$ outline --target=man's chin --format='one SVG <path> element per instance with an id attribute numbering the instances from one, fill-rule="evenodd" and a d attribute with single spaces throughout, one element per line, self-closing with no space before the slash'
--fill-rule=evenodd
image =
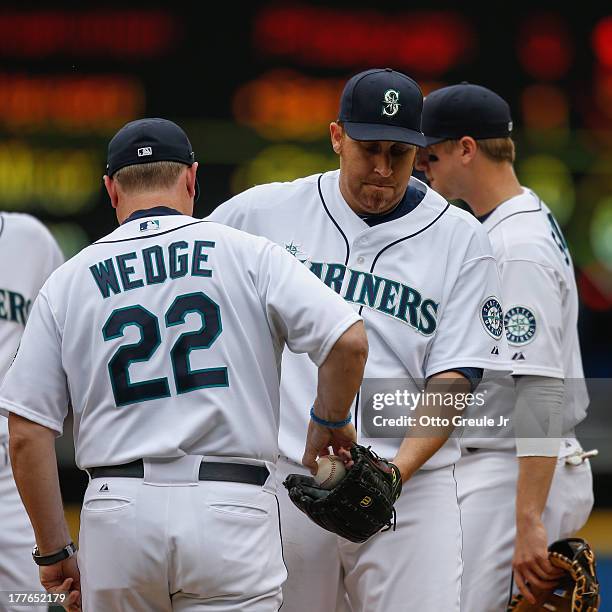
<path id="1" fill-rule="evenodd" d="M 370 198 L 365 202 L 364 211 L 367 214 L 383 214 L 392 208 L 393 208 L 393 204 L 389 201 L 385 199 L 386 200 L 372 199 Z"/>

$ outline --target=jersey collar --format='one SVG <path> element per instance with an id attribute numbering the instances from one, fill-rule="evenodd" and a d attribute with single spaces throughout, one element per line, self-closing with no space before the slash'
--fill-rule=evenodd
<path id="1" fill-rule="evenodd" d="M 489 231 L 500 222 L 515 214 L 525 212 L 536 211 L 541 208 L 541 200 L 536 194 L 529 189 L 522 187 L 522 193 L 511 198 L 503 202 L 494 209 L 486 218 L 482 220 L 483 226 Z"/>
<path id="2" fill-rule="evenodd" d="M 411 176 L 409 186 L 424 194 L 423 198 L 411 212 L 400 217 L 371 227 L 353 211 L 343 198 L 339 186 L 339 170 L 324 173 L 321 182 L 322 197 L 329 208 L 329 213 L 351 240 L 357 235 L 363 232 L 370 232 L 381 237 L 386 234 L 397 235 L 397 231 L 411 234 L 422 230 L 438 217 L 448 204 L 443 198 L 418 179 Z"/>
<path id="3" fill-rule="evenodd" d="M 175 209 L 166 206 L 160 205 L 148 209 L 144 209 L 135 211 L 127 218 L 123 221 L 121 225 L 137 219 L 154 216 L 182 215 L 182 213 Z"/>

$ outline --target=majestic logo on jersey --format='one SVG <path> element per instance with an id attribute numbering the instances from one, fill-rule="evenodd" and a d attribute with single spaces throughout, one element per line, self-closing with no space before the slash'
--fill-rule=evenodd
<path id="1" fill-rule="evenodd" d="M 319 279 L 349 302 L 364 306 L 398 320 L 426 336 L 433 334 L 437 327 L 437 313 L 439 304 L 430 298 L 426 298 L 417 290 L 402 283 L 366 272 L 347 268 L 344 264 L 315 262 L 300 259 Z"/>
<path id="2" fill-rule="evenodd" d="M 525 307 L 521 306 L 514 306 L 506 312 L 504 319 L 504 324 L 506 331 L 506 336 L 509 344 L 517 346 L 526 344 L 532 341 L 536 333 L 537 326 L 535 317 L 532 311 Z"/>
<path id="3" fill-rule="evenodd" d="M 150 220 L 142 222 L 141 221 L 139 228 L 142 233 L 144 231 L 159 230 L 160 226 L 160 224 L 159 220 Z"/>
<path id="4" fill-rule="evenodd" d="M 18 323 L 25 326 L 32 302 L 20 293 L 0 288 L 0 320 L 5 320 Z"/>
<path id="5" fill-rule="evenodd" d="M 383 100 L 382 115 L 390 117 L 396 115 L 398 111 L 400 106 L 402 105 L 398 102 L 400 93 L 396 90 L 390 89 L 385 92 Z"/>
<path id="6" fill-rule="evenodd" d="M 502 311 L 501 305 L 495 296 L 489 296 L 484 302 L 481 308 L 480 313 L 481 320 L 486 330 L 493 338 L 497 339 L 501 338 L 503 330 Z"/>

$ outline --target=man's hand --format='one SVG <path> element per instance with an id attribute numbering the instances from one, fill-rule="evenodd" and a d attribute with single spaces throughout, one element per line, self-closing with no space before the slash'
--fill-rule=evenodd
<path id="1" fill-rule="evenodd" d="M 533 517 L 528 519 L 522 519 L 518 521 L 513 562 L 514 578 L 520 591 L 530 603 L 535 604 L 537 591 L 547 591 L 555 587 L 559 578 L 565 573 L 550 563 L 547 545 L 547 535 L 546 530 L 540 518 Z"/>
<path id="2" fill-rule="evenodd" d="M 329 446 L 333 447 L 334 454 L 341 454 L 343 449 L 349 449 L 356 440 L 356 431 L 353 425 L 349 424 L 341 428 L 335 429 L 327 428 L 315 423 L 311 420 L 309 425 L 304 454 L 302 459 L 302 463 L 305 467 L 309 468 L 312 475 L 316 475 L 317 467 L 316 461 L 317 457 L 329 454 Z"/>
<path id="3" fill-rule="evenodd" d="M 77 562 L 77 555 L 52 565 L 40 567 L 40 581 L 45 590 L 50 593 L 54 593 L 69 592 L 68 597 L 61 607 L 70 612 L 81 612 L 81 597 L 80 574 Z"/>

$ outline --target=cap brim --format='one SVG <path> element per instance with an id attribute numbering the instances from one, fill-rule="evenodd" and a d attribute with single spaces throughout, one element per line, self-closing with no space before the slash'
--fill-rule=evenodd
<path id="1" fill-rule="evenodd" d="M 450 139 L 447 137 L 425 136 L 425 140 L 426 142 L 425 146 L 430 146 L 444 141 Z"/>
<path id="2" fill-rule="evenodd" d="M 415 145 L 421 147 L 426 146 L 426 141 L 425 137 L 421 132 L 391 125 L 376 124 L 368 123 L 343 122 L 343 126 L 347 133 L 353 140 L 364 141 L 387 141 L 398 142 Z"/>

